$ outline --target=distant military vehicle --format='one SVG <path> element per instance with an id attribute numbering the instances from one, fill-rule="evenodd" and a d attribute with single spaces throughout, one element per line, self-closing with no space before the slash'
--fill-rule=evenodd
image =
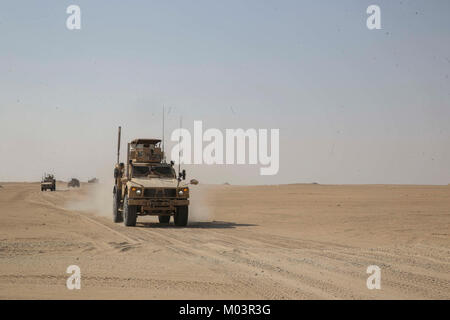
<path id="1" fill-rule="evenodd" d="M 72 178 L 68 183 L 67 187 L 69 188 L 70 187 L 74 187 L 72 188 L 78 187 L 78 188 L 80 187 L 80 183 L 78 179 L 74 178 Z"/>
<path id="2" fill-rule="evenodd" d="M 56 189 L 56 181 L 53 175 L 51 174 L 45 174 L 41 181 L 41 191 L 47 191 L 45 190 L 55 191 Z"/>
<path id="3" fill-rule="evenodd" d="M 88 180 L 88 183 L 97 183 L 100 181 L 98 179 L 94 177 L 94 178 Z"/>
<path id="4" fill-rule="evenodd" d="M 174 222 L 176 226 L 186 226 L 188 222 L 189 190 L 187 184 L 180 182 L 186 178 L 186 170 L 179 171 L 177 175 L 173 167 L 175 162 L 166 163 L 161 145 L 161 139 L 136 139 L 128 143 L 126 164 L 119 162 L 121 129 L 119 126 L 118 140 L 117 161 L 114 171 L 115 183 L 113 189 L 113 222 L 124 222 L 125 226 L 136 226 L 137 216 L 152 215 L 157 215 L 160 223 L 170 223 L 170 217 L 174 215 Z M 190 184 L 197 184 L 197 180 L 191 180 Z"/>

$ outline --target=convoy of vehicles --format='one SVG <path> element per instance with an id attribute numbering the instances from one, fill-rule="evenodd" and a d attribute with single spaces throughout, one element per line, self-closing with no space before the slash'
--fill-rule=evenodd
<path id="1" fill-rule="evenodd" d="M 196 185 L 198 181 L 193 179 L 186 183 L 186 171 L 178 168 L 178 175 L 174 168 L 174 162 L 167 163 L 165 158 L 160 139 L 136 139 L 127 144 L 126 164 L 120 162 L 120 150 L 121 128 L 119 126 L 117 157 L 117 161 L 114 171 L 113 204 L 113 222 L 123 222 L 125 226 L 136 226 L 137 216 L 151 215 L 158 216 L 159 222 L 168 224 L 172 216 L 175 226 L 186 226 L 188 222 L 189 210 L 189 184 Z M 46 174 L 41 182 L 41 191 L 49 190 L 56 191 L 56 180 L 52 174 Z M 67 184 L 67 188 L 80 188 L 80 180 L 73 178 Z M 91 178 L 88 183 L 98 183 L 98 178 Z"/>

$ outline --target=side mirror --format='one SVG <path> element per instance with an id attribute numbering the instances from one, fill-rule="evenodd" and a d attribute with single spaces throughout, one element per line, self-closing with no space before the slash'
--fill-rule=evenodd
<path id="1" fill-rule="evenodd" d="M 170 161 L 170 165 L 173 167 L 175 163 L 173 162 L 175 161 Z"/>
<path id="2" fill-rule="evenodd" d="M 186 170 L 183 169 L 180 175 L 180 179 L 181 177 L 184 181 L 186 178 Z"/>
<path id="3" fill-rule="evenodd" d="M 195 185 L 197 185 L 199 182 L 195 179 L 191 179 L 190 182 L 190 184 Z"/>
<path id="4" fill-rule="evenodd" d="M 119 172 L 118 168 L 115 168 L 114 171 L 114 178 L 118 178 L 119 176 Z"/>

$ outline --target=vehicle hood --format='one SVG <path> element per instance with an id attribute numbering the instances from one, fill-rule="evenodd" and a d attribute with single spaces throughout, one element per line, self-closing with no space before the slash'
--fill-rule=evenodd
<path id="1" fill-rule="evenodd" d="M 176 188 L 178 184 L 178 183 L 177 179 L 152 178 L 134 178 L 126 184 L 130 186 L 142 187 L 147 188 Z M 180 186 L 182 185 L 180 182 Z"/>

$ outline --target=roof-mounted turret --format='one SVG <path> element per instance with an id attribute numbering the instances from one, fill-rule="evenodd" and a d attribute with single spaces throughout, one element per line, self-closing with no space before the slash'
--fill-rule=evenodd
<path id="1" fill-rule="evenodd" d="M 164 155 L 161 149 L 161 139 L 136 139 L 130 142 L 129 156 L 131 157 L 129 159 L 134 163 L 160 163 L 164 160 Z"/>

